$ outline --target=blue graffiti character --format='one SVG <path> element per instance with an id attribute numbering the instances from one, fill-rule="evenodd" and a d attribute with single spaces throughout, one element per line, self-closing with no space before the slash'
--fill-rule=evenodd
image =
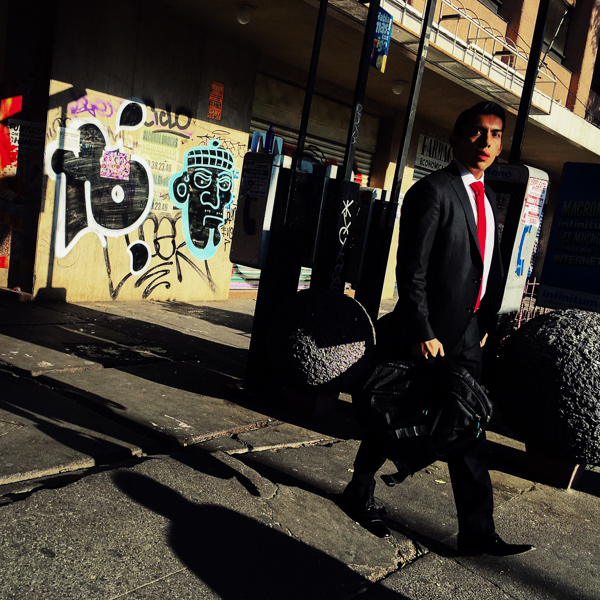
<path id="1" fill-rule="evenodd" d="M 201 260 L 206 260 L 213 256 L 222 241 L 221 227 L 225 224 L 225 211 L 232 203 L 234 157 L 230 151 L 220 148 L 220 141 L 214 138 L 207 145 L 194 148 L 185 153 L 182 170 L 172 176 L 169 181 L 169 195 L 174 205 L 183 211 L 182 220 L 184 239 L 194 257 Z"/>

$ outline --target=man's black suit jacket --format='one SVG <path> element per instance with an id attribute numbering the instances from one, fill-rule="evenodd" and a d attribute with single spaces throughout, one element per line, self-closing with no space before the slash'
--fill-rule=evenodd
<path id="1" fill-rule="evenodd" d="M 416 182 L 406 194 L 401 209 L 397 270 L 399 301 L 396 313 L 403 325 L 407 341 L 410 345 L 437 338 L 444 346 L 447 355 L 462 338 L 471 320 L 479 291 L 483 268 L 483 263 L 479 249 L 476 224 L 471 203 L 457 167 L 453 162 L 446 167 Z M 496 238 L 486 292 L 477 311 L 481 337 L 494 328 L 502 297 L 503 279 L 498 239 L 498 218 L 494 192 L 486 184 L 485 191 L 494 212 Z"/>

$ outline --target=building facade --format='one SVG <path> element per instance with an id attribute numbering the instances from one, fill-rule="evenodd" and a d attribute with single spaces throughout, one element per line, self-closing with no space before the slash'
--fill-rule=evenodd
<path id="1" fill-rule="evenodd" d="M 220 0 L 216 2 L 188 0 L 123 0 L 96 6 L 78 6 L 59 0 L 34 8 L 3 0 L 0 5 L 1 90 L 0 287 L 18 288 L 40 299 L 87 301 L 156 299 L 190 301 L 228 298 L 232 285 L 255 287 L 256 274 L 229 259 L 241 169 L 252 132 L 266 132 L 271 124 L 286 153 L 293 153 L 299 129 L 319 7 L 318 0 Z M 429 52 L 403 184 L 404 192 L 413 181 L 450 160 L 447 140 L 457 113 L 481 99 L 495 99 L 509 111 L 502 161 L 508 157 L 538 9 L 538 0 L 438 0 Z M 552 0 L 542 60 L 521 157 L 523 163 L 549 173 L 552 197 L 559 188 L 563 162 L 598 162 L 600 155 L 600 65 L 598 54 L 600 0 Z M 391 189 L 425 6 L 424 0 L 382 0 L 382 7 L 393 16 L 394 23 L 385 72 L 370 71 L 360 125 L 354 171 L 363 186 Z M 344 153 L 368 6 L 356 0 L 329 0 L 304 157 L 314 164 L 340 164 Z M 394 292 L 391 273 L 384 294 Z"/>

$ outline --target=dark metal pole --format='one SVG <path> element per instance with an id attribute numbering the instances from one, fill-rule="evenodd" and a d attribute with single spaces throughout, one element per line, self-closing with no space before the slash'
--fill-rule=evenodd
<path id="1" fill-rule="evenodd" d="M 400 191 L 414 124 L 426 60 L 434 13 L 436 8 L 437 0 L 428 0 L 424 15 L 423 24 L 416 61 L 403 130 L 397 161 L 393 186 L 391 192 L 390 201 L 394 202 L 398 202 L 400 195 Z"/>
<path id="2" fill-rule="evenodd" d="M 520 161 L 524 138 L 534 90 L 539 68 L 539 64 L 549 12 L 551 0 L 540 0 L 530 54 L 522 93 L 515 128 L 509 159 L 509 164 L 518 164 Z"/>
<path id="3" fill-rule="evenodd" d="M 319 288 L 336 290 L 340 292 L 344 290 L 347 267 L 347 244 L 352 234 L 352 227 L 358 204 L 360 184 L 351 181 L 355 152 L 370 66 L 370 60 L 378 17 L 380 0 L 371 0 L 369 6 L 360 58 L 351 117 L 349 125 L 343 165 L 336 178 L 328 180 L 324 188 L 319 217 L 320 225 L 317 234 L 311 278 L 311 289 Z"/>
<path id="4" fill-rule="evenodd" d="M 367 238 L 364 274 L 357 288 L 355 297 L 365 308 L 373 320 L 377 320 L 386 271 L 388 257 L 394 230 L 404 169 L 406 164 L 422 81 L 435 9 L 437 0 L 428 0 L 426 7 L 410 93 L 398 155 L 393 186 L 391 192 L 389 202 L 379 202 L 373 216 L 374 225 L 372 234 Z"/>
<path id="5" fill-rule="evenodd" d="M 347 141 L 343 166 L 343 179 L 350 182 L 353 167 L 359 129 L 370 66 L 370 60 L 380 4 L 380 0 L 371 0 L 366 24 L 356 85 L 351 118 Z"/>
<path id="6" fill-rule="evenodd" d="M 306 88 L 302 115 L 296 151 L 292 161 L 292 171 L 295 172 L 301 165 L 310 113 L 316 78 L 317 70 L 325 23 L 328 4 L 328 0 L 321 0 L 319 10 L 308 77 Z"/>
<path id="7" fill-rule="evenodd" d="M 297 227 L 290 225 L 292 208 L 298 180 L 303 174 L 298 172 L 301 163 L 309 117 L 325 21 L 328 0 L 321 0 L 316 29 L 302 117 L 296 153 L 293 159 L 291 171 L 280 169 L 273 209 L 270 234 L 265 263 L 262 269 L 254 314 L 244 385 L 245 389 L 251 391 L 263 391 L 274 385 L 269 367 L 268 348 L 268 328 L 275 309 L 287 298 L 293 295 L 297 290 L 301 267 L 300 245 L 297 240 L 298 234 Z"/>

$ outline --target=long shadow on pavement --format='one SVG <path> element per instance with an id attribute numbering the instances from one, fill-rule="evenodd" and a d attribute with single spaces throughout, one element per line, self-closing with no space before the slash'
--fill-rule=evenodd
<path id="1" fill-rule="evenodd" d="M 119 472 L 114 475 L 115 484 L 134 501 L 171 520 L 170 543 L 172 549 L 190 570 L 225 600 L 236 598 L 252 598 L 268 600 L 320 598 L 340 599 L 349 598 L 359 589 L 370 583 L 337 560 L 277 530 L 222 506 L 196 504 L 187 500 L 177 492 L 145 475 Z M 404 595 L 394 594 L 390 598 L 409 600 Z"/>
<path id="2" fill-rule="evenodd" d="M 173 323 L 173 317 L 164 317 L 167 311 L 194 317 L 175 324 L 173 328 L 149 322 L 153 313 L 147 311 L 137 319 L 76 304 L 45 304 L 32 307 L 15 305 L 0 307 L 0 313 L 5 315 L 0 328 L 0 333 L 35 345 L 93 361 L 106 369 L 112 369 L 135 375 L 141 383 L 145 380 L 193 393 L 226 400 L 255 411 L 260 411 L 274 419 L 309 428 L 333 437 L 355 437 L 360 434 L 352 413 L 347 410 L 338 411 L 330 418 L 318 422 L 285 408 L 283 399 L 268 401 L 259 394 L 250 396 L 234 391 L 234 384 L 243 382 L 247 353 L 247 332 L 251 329 L 252 315 L 213 306 L 189 305 L 182 303 L 152 303 L 151 308 L 160 322 Z M 80 389 L 76 384 L 50 382 L 59 393 L 65 392 L 125 426 L 129 423 L 114 398 L 105 398 L 91 390 Z M 218 327 L 205 332 L 207 321 Z M 185 326 L 195 330 L 189 334 L 181 330 Z M 218 338 L 220 334 L 233 337 L 222 341 Z M 151 433 L 138 428 L 139 433 Z"/>
<path id="3" fill-rule="evenodd" d="M 226 327 L 250 334 L 253 326 L 253 315 L 246 312 L 238 312 L 234 310 L 227 310 L 213 306 L 204 305 L 199 303 L 193 304 L 182 302 L 172 301 L 158 303 L 166 310 L 180 315 L 189 316 L 217 325 Z"/>

